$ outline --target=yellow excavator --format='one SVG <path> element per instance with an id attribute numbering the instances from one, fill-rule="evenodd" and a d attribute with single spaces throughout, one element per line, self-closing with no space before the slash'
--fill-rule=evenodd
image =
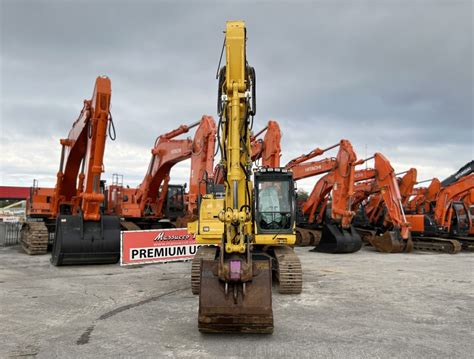
<path id="1" fill-rule="evenodd" d="M 218 137 L 222 168 L 224 172 L 225 193 L 208 193 L 199 200 L 199 216 L 197 221 L 188 224 L 188 231 L 194 234 L 198 243 L 211 246 L 201 246 L 193 260 L 191 277 L 193 293 L 199 294 L 198 328 L 202 332 L 219 333 L 224 332 L 273 333 L 272 288 L 272 273 L 278 281 L 280 293 L 302 293 L 302 274 L 300 261 L 290 246 L 295 243 L 295 191 L 292 173 L 284 168 L 254 168 L 252 182 L 251 140 L 251 127 L 256 108 L 256 83 L 255 70 L 248 65 L 246 54 L 246 30 L 244 21 L 227 21 L 224 44 L 226 63 L 218 72 L 218 110 L 219 114 Z"/>

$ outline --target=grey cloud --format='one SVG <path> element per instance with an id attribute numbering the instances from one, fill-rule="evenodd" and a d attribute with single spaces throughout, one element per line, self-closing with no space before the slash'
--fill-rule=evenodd
<path id="1" fill-rule="evenodd" d="M 123 173 L 133 182 L 141 180 L 149 158 L 149 150 L 156 136 L 181 124 L 197 121 L 202 114 L 215 115 L 216 88 L 215 73 L 226 20 L 236 18 L 246 19 L 248 30 L 248 59 L 257 70 L 258 108 L 255 128 L 262 127 L 270 117 L 278 120 L 284 132 L 282 148 L 284 162 L 317 146 L 324 147 L 344 138 L 350 138 L 361 158 L 367 145 L 368 152 L 382 151 L 396 164 L 420 166 L 430 176 L 436 172 L 449 174 L 473 157 L 472 60 L 472 3 L 468 1 L 365 1 L 350 3 L 344 1 L 235 3 L 231 2 L 170 2 L 132 1 L 32 2 L 4 0 L 1 4 L 1 146 L 16 146 L 33 141 L 39 142 L 33 154 L 27 147 L 20 153 L 12 154 L 18 158 L 32 156 L 42 163 L 41 168 L 54 168 L 49 181 L 54 182 L 59 146 L 42 142 L 43 138 L 64 137 L 81 108 L 83 99 L 90 97 L 95 77 L 106 73 L 113 81 L 112 109 L 118 134 L 117 142 L 107 145 L 106 169 Z M 13 184 L 44 173 L 12 161 L 2 165 L 1 184 Z M 184 163 L 174 175 L 177 183 L 187 179 Z"/>

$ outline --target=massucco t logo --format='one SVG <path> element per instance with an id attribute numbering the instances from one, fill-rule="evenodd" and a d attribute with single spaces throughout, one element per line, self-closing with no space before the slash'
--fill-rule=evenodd
<path id="1" fill-rule="evenodd" d="M 164 241 L 183 240 L 188 240 L 192 239 L 192 235 L 188 234 L 176 235 L 166 235 L 165 232 L 161 232 L 157 234 L 157 235 L 154 239 L 154 241 Z"/>

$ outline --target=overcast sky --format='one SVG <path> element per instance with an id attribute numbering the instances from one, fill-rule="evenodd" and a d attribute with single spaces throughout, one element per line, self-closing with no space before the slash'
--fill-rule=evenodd
<path id="1" fill-rule="evenodd" d="M 474 129 L 473 110 L 473 6 L 471 1 L 379 1 L 250 2 L 85 1 L 1 1 L 0 142 L 0 185 L 30 186 L 34 178 L 39 179 L 40 186 L 54 186 L 60 155 L 59 138 L 65 137 L 82 107 L 83 100 L 91 96 L 97 75 L 108 75 L 112 82 L 112 110 L 118 140 L 106 142 L 105 177 L 109 183 L 113 173 L 123 174 L 125 183 L 134 186 L 140 183 L 150 159 L 150 150 L 157 136 L 180 125 L 195 122 L 205 113 L 216 117 L 216 72 L 226 20 L 241 19 L 246 21 L 248 32 L 248 60 L 257 72 L 257 113 L 255 127 L 258 131 L 270 119 L 278 120 L 282 129 L 282 163 L 313 148 L 331 145 L 343 138 L 350 139 L 360 159 L 375 152 L 383 152 L 398 172 L 416 166 L 420 180 L 437 176 L 443 179 L 473 158 Z M 172 172 L 172 183 L 188 182 L 190 162 L 182 162 Z M 316 180 L 307 178 L 300 186 L 309 190 Z"/>

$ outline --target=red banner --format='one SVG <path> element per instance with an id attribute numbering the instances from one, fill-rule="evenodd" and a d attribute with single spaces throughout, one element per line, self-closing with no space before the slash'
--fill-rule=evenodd
<path id="1" fill-rule="evenodd" d="M 192 235 L 188 233 L 186 228 L 181 228 L 177 229 L 167 229 L 134 231 L 121 231 L 121 265 L 180 261 L 189 260 L 193 258 L 199 246 Z"/>

